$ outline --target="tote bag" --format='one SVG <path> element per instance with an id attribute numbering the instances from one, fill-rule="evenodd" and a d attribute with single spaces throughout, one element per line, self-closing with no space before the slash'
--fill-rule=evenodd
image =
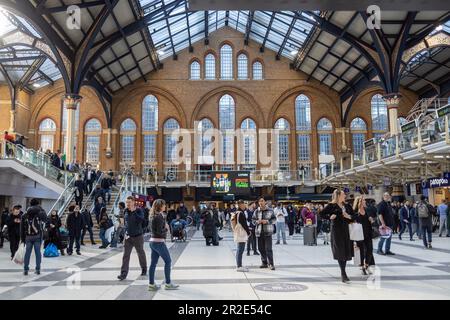
<path id="1" fill-rule="evenodd" d="M 245 230 L 239 222 L 238 218 L 240 213 L 239 212 L 236 216 L 236 224 L 233 231 L 234 239 L 234 241 L 238 243 L 247 242 L 248 238 L 247 232 Z"/>
<path id="2" fill-rule="evenodd" d="M 23 244 L 24 245 L 19 245 L 19 247 L 14 256 L 13 261 L 14 263 L 22 265 L 24 262 L 25 249 L 25 245 Z"/>
<path id="3" fill-rule="evenodd" d="M 364 240 L 364 237 L 362 225 L 359 223 L 351 223 L 350 225 L 349 223 L 349 228 L 350 240 L 356 241 L 360 241 Z"/>

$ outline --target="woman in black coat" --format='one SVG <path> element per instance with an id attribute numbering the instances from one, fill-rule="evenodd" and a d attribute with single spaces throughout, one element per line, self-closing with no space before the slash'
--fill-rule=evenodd
<path id="1" fill-rule="evenodd" d="M 85 185 L 79 174 L 77 177 L 77 179 L 74 184 L 75 189 L 74 191 L 75 201 L 78 206 L 82 207 L 83 198 L 83 194 L 85 189 Z"/>
<path id="2" fill-rule="evenodd" d="M 212 242 L 216 247 L 218 244 L 218 240 L 215 236 L 217 231 L 218 217 L 217 212 L 216 214 L 212 208 L 205 210 L 203 214 L 202 215 L 202 219 L 204 220 L 203 227 L 203 234 L 205 238 L 206 244 L 208 246 L 210 246 Z"/>
<path id="3" fill-rule="evenodd" d="M 356 243 L 360 251 L 360 255 L 361 263 L 360 265 L 363 275 L 371 274 L 372 273 L 369 267 L 375 265 L 373 253 L 373 245 L 372 240 L 373 236 L 372 225 L 372 219 L 366 212 L 366 205 L 365 200 L 363 196 L 358 196 L 360 197 L 355 198 L 353 209 L 356 215 L 355 220 L 362 225 L 364 237 L 364 241 L 357 241 Z"/>
<path id="4" fill-rule="evenodd" d="M 46 239 L 44 243 L 44 247 L 48 247 L 46 246 L 51 243 L 55 244 L 58 249 L 60 250 L 61 254 L 61 255 L 65 255 L 61 240 L 60 229 L 61 225 L 62 225 L 60 217 L 57 215 L 57 211 L 53 210 L 49 218 L 46 223 L 46 227 L 48 231 L 48 239 Z"/>
<path id="5" fill-rule="evenodd" d="M 333 192 L 332 201 L 320 212 L 322 219 L 329 219 L 331 222 L 331 236 L 330 236 L 333 258 L 338 261 L 341 271 L 342 282 L 347 283 L 350 281 L 345 270 L 346 262 L 352 259 L 353 255 L 353 245 L 349 235 L 349 229 L 348 224 L 353 221 L 351 207 L 345 204 L 345 193 L 341 190 L 337 189 Z"/>
<path id="6" fill-rule="evenodd" d="M 21 212 L 19 206 L 14 206 L 13 208 L 13 212 L 10 214 L 6 220 L 6 224 L 8 229 L 8 235 L 10 244 L 11 258 L 12 260 L 14 256 L 19 247 L 21 231 Z"/>
<path id="7" fill-rule="evenodd" d="M 73 205 L 69 207 L 69 214 L 66 221 L 67 227 L 69 234 L 69 246 L 67 250 L 69 255 L 72 255 L 74 242 L 76 247 L 76 254 L 81 255 L 80 249 L 81 247 L 81 237 L 82 231 L 84 224 L 84 220 L 80 212 L 80 209 L 78 205 L 74 206 Z"/>

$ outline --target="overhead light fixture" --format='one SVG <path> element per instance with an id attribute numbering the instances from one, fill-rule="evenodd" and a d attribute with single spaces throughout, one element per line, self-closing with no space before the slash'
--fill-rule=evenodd
<path id="1" fill-rule="evenodd" d="M 292 50 L 291 53 L 290 51 L 291 55 L 296 55 L 298 52 L 298 50 L 294 50 L 296 49 Z"/>
<path id="2" fill-rule="evenodd" d="M 38 88 L 40 87 L 40 84 L 39 83 L 35 83 L 34 82 L 33 87 Z"/>
<path id="3" fill-rule="evenodd" d="M 164 51 L 163 50 L 159 50 L 157 51 L 158 55 L 163 55 L 164 53 Z"/>
<path id="4" fill-rule="evenodd" d="M 443 26 L 442 25 L 438 25 L 435 30 L 438 31 L 439 31 L 443 30 Z"/>

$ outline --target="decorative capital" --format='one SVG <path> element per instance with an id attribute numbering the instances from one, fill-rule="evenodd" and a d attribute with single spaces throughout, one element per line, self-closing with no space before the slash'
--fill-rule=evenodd
<path id="1" fill-rule="evenodd" d="M 393 93 L 385 95 L 384 94 L 383 98 L 387 105 L 388 109 L 391 108 L 398 108 L 398 106 L 402 97 L 400 93 Z"/>
<path id="2" fill-rule="evenodd" d="M 66 109 L 69 109 L 76 110 L 80 103 L 81 103 L 82 98 L 83 97 L 77 94 L 65 94 L 63 97 L 63 102 Z"/>

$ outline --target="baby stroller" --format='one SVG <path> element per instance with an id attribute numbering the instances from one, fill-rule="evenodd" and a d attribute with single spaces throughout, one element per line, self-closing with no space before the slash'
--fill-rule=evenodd
<path id="1" fill-rule="evenodd" d="M 173 220 L 171 224 L 171 241 L 173 242 L 178 240 L 181 241 L 185 242 L 186 240 L 186 228 L 185 230 L 186 223 L 185 221 L 180 219 L 181 220 Z"/>

